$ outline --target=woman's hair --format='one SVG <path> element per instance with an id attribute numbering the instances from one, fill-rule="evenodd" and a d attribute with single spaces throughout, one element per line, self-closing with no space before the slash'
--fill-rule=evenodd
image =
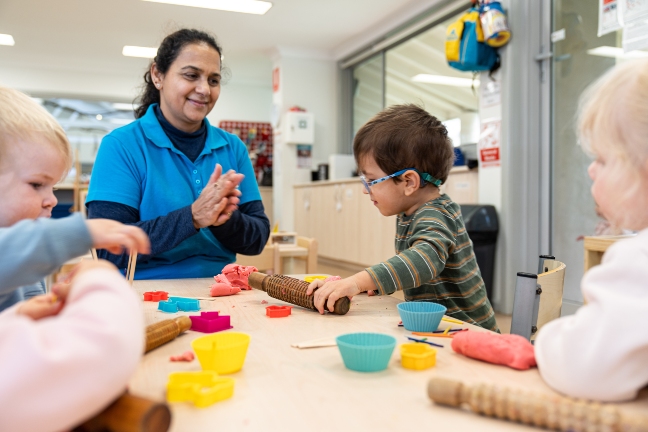
<path id="1" fill-rule="evenodd" d="M 639 205 L 638 198 L 645 193 L 641 179 L 646 177 L 646 163 L 648 159 L 648 58 L 623 62 L 612 69 L 591 85 L 580 98 L 578 121 L 578 133 L 582 148 L 590 154 L 606 156 L 611 166 L 619 193 L 613 198 L 619 208 L 626 208 Z M 634 224 L 632 211 L 619 212 L 618 220 L 610 220 L 613 226 L 620 228 L 627 228 Z"/>
<path id="2" fill-rule="evenodd" d="M 359 129 L 354 139 L 353 146 L 354 156 L 361 170 L 363 157 L 372 156 L 380 169 L 388 175 L 406 168 L 413 168 L 429 174 L 444 183 L 454 162 L 454 152 L 453 145 L 442 122 L 417 105 L 411 104 L 390 106 L 377 114 Z M 401 179 L 393 178 L 394 182 L 399 183 Z"/>
<path id="3" fill-rule="evenodd" d="M 53 116 L 40 105 L 25 94 L 13 89 L 0 86 L 0 161 L 6 161 L 7 146 L 12 140 L 31 141 L 40 143 L 44 140 L 58 150 L 65 164 L 63 175 L 67 175 L 72 165 L 72 154 L 69 142 L 63 129 Z"/>
<path id="4" fill-rule="evenodd" d="M 151 104 L 160 103 L 160 92 L 155 86 L 151 77 L 151 67 L 154 63 L 157 68 L 162 74 L 166 74 L 172 64 L 177 58 L 184 47 L 191 44 L 206 44 L 218 52 L 222 58 L 222 49 L 218 44 L 213 36 L 205 32 L 194 29 L 181 29 L 165 37 L 158 49 L 156 57 L 154 58 L 144 76 L 144 81 L 143 90 L 136 100 L 139 105 L 135 110 L 135 117 L 139 118 L 143 117 Z"/>

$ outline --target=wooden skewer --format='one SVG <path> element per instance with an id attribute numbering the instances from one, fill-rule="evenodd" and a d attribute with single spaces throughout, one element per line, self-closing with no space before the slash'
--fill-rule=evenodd
<path id="1" fill-rule="evenodd" d="M 90 250 L 93 260 L 98 260 L 97 252 L 95 248 L 91 248 L 91 250 Z"/>
<path id="2" fill-rule="evenodd" d="M 126 278 L 131 286 L 133 285 L 134 276 L 136 267 L 136 264 L 138 253 L 136 250 L 132 249 L 130 250 L 128 266 L 126 272 Z"/>
<path id="3" fill-rule="evenodd" d="M 428 395 L 436 403 L 457 407 L 467 405 L 473 412 L 488 416 L 550 429 L 552 430 L 582 432 L 595 430 L 606 431 L 623 431 L 648 432 L 648 416 L 639 414 L 629 414 L 620 410 L 614 405 L 573 399 L 555 394 L 549 394 L 519 389 L 513 389 L 497 384 L 480 383 L 471 385 L 465 384 L 458 380 L 437 377 L 430 380 L 428 386 Z"/>

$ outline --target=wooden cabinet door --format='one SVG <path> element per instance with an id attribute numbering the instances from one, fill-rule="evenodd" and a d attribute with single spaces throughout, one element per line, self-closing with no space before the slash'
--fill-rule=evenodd
<path id="1" fill-rule="evenodd" d="M 337 259 L 350 262 L 357 262 L 359 254 L 360 246 L 359 225 L 360 227 L 359 200 L 358 192 L 355 183 L 341 183 L 335 190 L 335 209 L 332 234 L 334 245 L 334 251 Z"/>

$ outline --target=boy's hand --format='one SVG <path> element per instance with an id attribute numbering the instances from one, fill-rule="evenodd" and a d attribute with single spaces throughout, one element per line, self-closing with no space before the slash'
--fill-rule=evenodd
<path id="1" fill-rule="evenodd" d="M 63 306 L 63 302 L 56 298 L 56 296 L 51 293 L 47 293 L 47 294 L 36 296 L 24 302 L 18 307 L 17 312 L 18 314 L 27 316 L 34 320 L 38 320 L 47 317 L 57 315 L 61 310 Z"/>
<path id="2" fill-rule="evenodd" d="M 361 292 L 358 285 L 353 277 L 343 279 L 334 281 L 326 282 L 320 279 L 317 279 L 310 284 L 307 290 L 307 295 L 310 295 L 314 293 L 314 305 L 321 314 L 324 314 L 324 305 L 326 304 L 329 311 L 333 310 L 335 302 L 339 299 L 346 296 L 350 299 Z"/>
<path id="3" fill-rule="evenodd" d="M 148 237 L 144 231 L 137 227 L 126 225 L 116 221 L 107 219 L 90 219 L 85 222 L 92 238 L 93 246 L 97 249 L 105 249 L 114 254 L 120 254 L 125 250 L 135 249 L 140 253 L 146 254 L 150 253 L 150 242 Z"/>

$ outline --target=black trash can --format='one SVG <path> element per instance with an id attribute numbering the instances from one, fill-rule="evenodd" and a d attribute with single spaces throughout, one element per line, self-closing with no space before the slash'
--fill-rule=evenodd
<path id="1" fill-rule="evenodd" d="M 495 256 L 496 244 L 499 228 L 498 218 L 494 206 L 490 205 L 460 205 L 466 229 L 469 236 L 473 243 L 473 247 L 476 258 L 487 292 L 488 299 L 492 301 L 493 278 L 495 263 Z"/>

